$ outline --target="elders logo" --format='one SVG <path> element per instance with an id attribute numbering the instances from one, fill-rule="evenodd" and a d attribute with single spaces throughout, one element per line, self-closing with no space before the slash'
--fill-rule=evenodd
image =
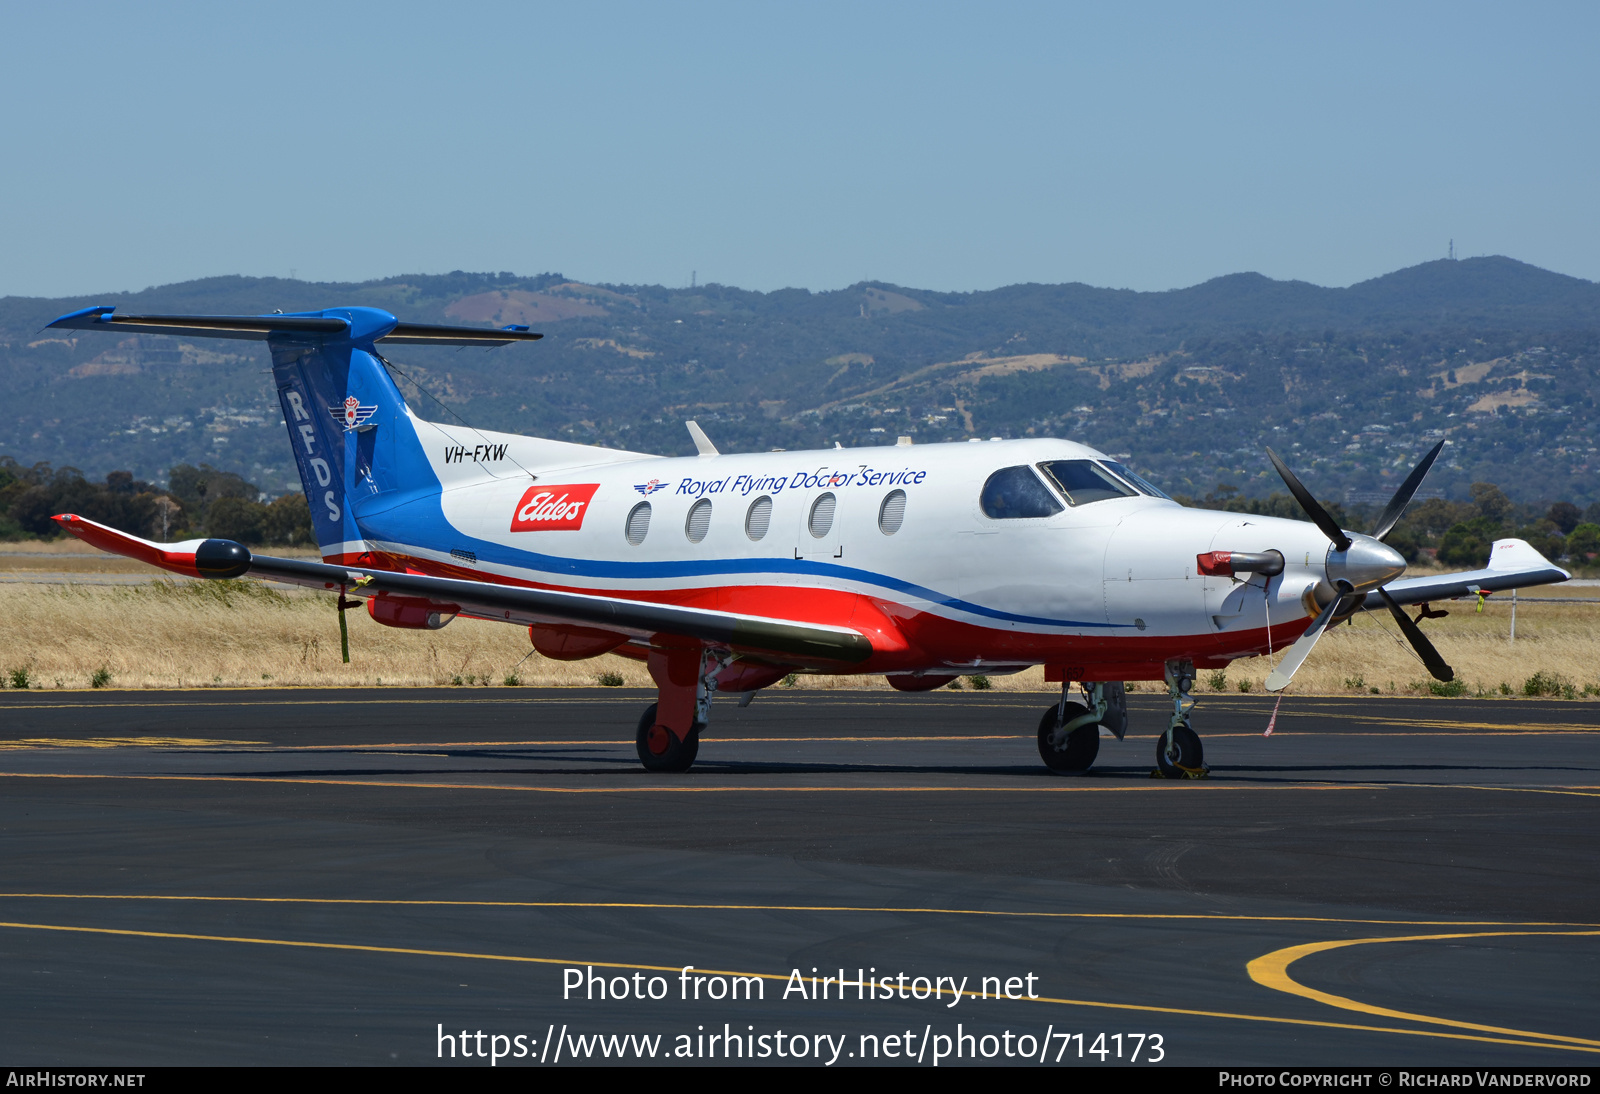
<path id="1" fill-rule="evenodd" d="M 511 532 L 563 530 L 580 530 L 589 504 L 599 484 L 579 484 L 581 485 L 531 486 L 522 496 L 514 511 L 510 527 Z"/>

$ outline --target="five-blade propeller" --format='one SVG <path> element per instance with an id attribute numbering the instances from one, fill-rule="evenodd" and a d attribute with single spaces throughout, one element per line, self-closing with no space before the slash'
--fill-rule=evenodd
<path id="1" fill-rule="evenodd" d="M 1270 448 L 1266 450 L 1274 466 L 1304 511 L 1333 543 L 1334 553 L 1330 555 L 1329 570 L 1333 570 L 1336 562 L 1346 576 L 1336 580 L 1337 593 L 1298 640 L 1285 653 L 1266 681 L 1266 690 L 1276 692 L 1287 686 L 1331 621 L 1350 612 L 1363 601 L 1366 590 L 1359 587 L 1360 583 L 1375 588 L 1434 678 L 1448 683 L 1455 675 L 1433 645 L 1381 585 L 1399 574 L 1389 571 L 1390 577 L 1360 582 L 1349 580 L 1383 573 L 1386 558 L 1397 558 L 1390 549 L 1380 545 L 1400 519 L 1443 447 L 1442 441 L 1427 453 L 1399 487 L 1381 515 L 1372 535 L 1356 540 L 1339 528 L 1336 521 Z"/>

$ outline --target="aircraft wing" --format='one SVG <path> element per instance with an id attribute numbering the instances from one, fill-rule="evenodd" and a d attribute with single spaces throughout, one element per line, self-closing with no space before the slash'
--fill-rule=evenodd
<path id="1" fill-rule="evenodd" d="M 1399 604 L 1414 604 L 1477 595 L 1480 591 L 1485 593 L 1561 582 L 1570 579 L 1570 573 L 1556 566 L 1523 539 L 1508 538 L 1493 542 L 1488 568 L 1466 572 L 1404 579 L 1392 582 L 1383 588 Z M 1367 593 L 1362 607 L 1371 610 L 1385 610 L 1385 604 L 1378 591 Z"/>
<path id="2" fill-rule="evenodd" d="M 105 551 L 136 559 L 188 577 L 229 578 L 247 575 L 324 590 L 342 589 L 347 597 L 371 597 L 381 593 L 423 599 L 458 609 L 460 614 L 522 625 L 561 623 L 596 627 L 645 639 L 664 634 L 695 638 L 805 666 L 861 663 L 874 653 L 868 637 L 850 628 L 585 594 L 257 555 L 238 543 L 213 538 L 160 545 L 72 514 L 53 517 L 66 531 Z"/>

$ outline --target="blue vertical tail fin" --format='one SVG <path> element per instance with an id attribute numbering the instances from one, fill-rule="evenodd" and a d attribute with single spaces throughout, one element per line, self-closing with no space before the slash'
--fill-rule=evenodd
<path id="1" fill-rule="evenodd" d="M 366 495 L 425 484 L 403 482 L 404 470 L 431 475 L 421 454 L 404 399 L 378 358 L 373 339 L 361 334 L 394 326 L 394 317 L 374 309 L 341 309 L 351 321 L 350 337 L 309 339 L 297 334 L 275 334 L 267 338 L 273 361 L 273 375 L 320 550 L 327 560 L 364 551 L 363 537 L 351 510 L 351 503 Z"/>
<path id="2" fill-rule="evenodd" d="M 499 346 L 543 337 L 522 327 L 500 329 L 403 324 L 385 310 L 357 307 L 306 313 L 239 316 L 116 315 L 113 307 L 87 308 L 58 318 L 48 327 L 140 333 L 265 340 L 271 353 L 274 378 L 319 547 L 328 561 L 366 549 L 352 509 L 364 497 L 395 491 L 438 488 L 438 480 L 421 449 L 412 416 L 377 352 L 380 342 L 410 345 Z"/>

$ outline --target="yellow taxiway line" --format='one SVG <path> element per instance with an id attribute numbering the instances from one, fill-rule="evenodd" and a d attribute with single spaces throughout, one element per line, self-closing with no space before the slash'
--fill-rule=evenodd
<path id="1" fill-rule="evenodd" d="M 1314 784 L 1262 785 L 1193 781 L 1143 780 L 1125 785 L 949 786 L 927 785 L 893 786 L 696 786 L 651 784 L 605 787 L 432 782 L 269 776 L 213 775 L 145 775 L 133 774 L 0 772 L 0 778 L 83 780 L 114 780 L 347 786 L 356 787 L 493 791 L 581 795 L 586 794 L 837 793 L 949 793 L 1040 794 L 1156 792 L 1182 785 L 1214 792 L 1234 791 L 1263 792 L 1295 790 L 1334 791 L 1388 789 L 1380 784 Z"/>
<path id="2" fill-rule="evenodd" d="M 1382 1007 L 1310 988 L 1294 980 L 1287 971 L 1291 964 L 1311 954 L 1355 946 L 1402 942 L 1413 942 L 1542 935 L 1590 937 L 1600 936 L 1600 931 L 1543 930 L 1539 931 L 1498 931 L 1381 937 L 1317 942 L 1282 948 L 1248 962 L 1247 972 L 1254 981 L 1266 987 L 1313 1000 L 1333 1007 L 1382 1017 L 1451 1027 L 1510 1037 L 1531 1037 L 1589 1047 L 1593 1051 L 1600 1051 L 1600 1040 L 1541 1033 L 1436 1017 Z"/>
<path id="3" fill-rule="evenodd" d="M 1590 928 L 1600 931 L 1600 924 L 1551 921 L 1404 920 L 1305 916 L 1273 916 L 1209 913 L 1073 912 L 877 906 L 590 901 L 488 901 L 429 899 L 282 897 L 196 895 L 0 892 L 0 899 L 21 899 L 286 904 L 418 907 L 663 910 L 852 913 L 969 916 L 981 917 L 1111 920 L 1254 922 L 1266 923 L 1319 923 L 1394 926 Z M 1552 930 L 1527 933 L 1559 933 Z"/>
<path id="4" fill-rule="evenodd" d="M 1000 786 L 914 785 L 818 786 L 637 784 L 618 786 L 560 786 L 533 784 L 476 783 L 278 776 L 19 772 L 0 771 L 0 778 L 79 780 L 119 780 L 173 782 L 311 785 L 428 790 L 488 791 L 571 795 L 767 793 L 792 794 L 844 793 L 1035 794 L 1114 793 L 1164 792 L 1182 786 L 1196 791 L 1229 792 L 1452 790 L 1541 794 L 1587 798 L 1600 797 L 1600 787 L 1529 787 L 1391 782 L 1319 783 L 1300 782 L 1271 785 L 1213 780 L 1138 780 L 1109 785 L 1059 784 Z"/>

